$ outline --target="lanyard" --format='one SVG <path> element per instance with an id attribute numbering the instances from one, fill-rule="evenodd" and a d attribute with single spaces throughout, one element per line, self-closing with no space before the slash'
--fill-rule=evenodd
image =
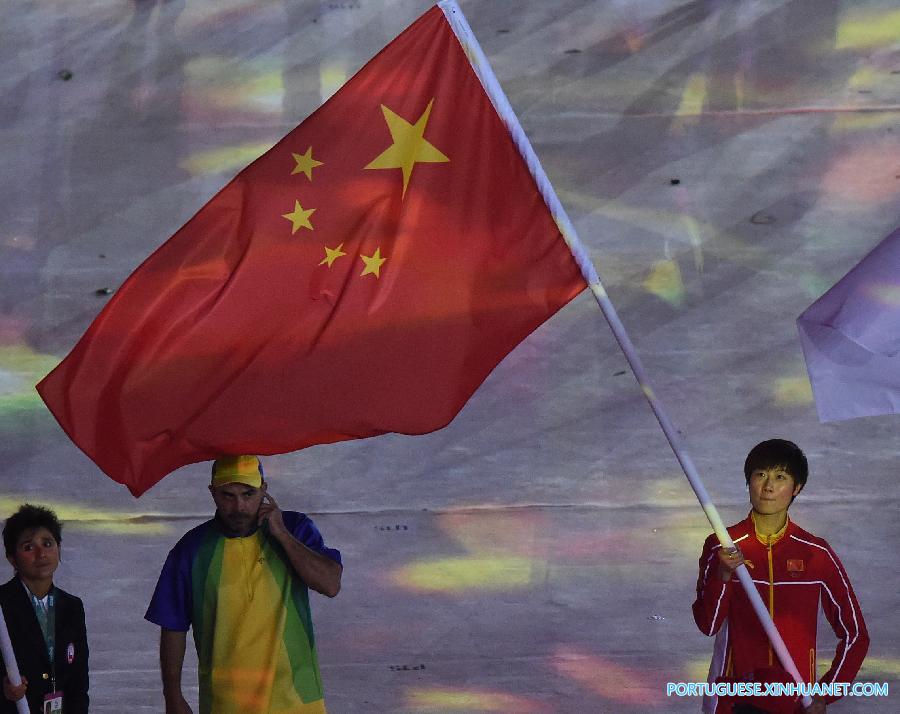
<path id="1" fill-rule="evenodd" d="M 55 646 L 55 596 L 51 588 L 50 592 L 47 596 L 47 603 L 45 607 L 42 601 L 29 591 L 30 599 L 44 638 L 50 663 L 52 683 L 53 690 L 55 691 L 55 660 L 54 656 Z"/>

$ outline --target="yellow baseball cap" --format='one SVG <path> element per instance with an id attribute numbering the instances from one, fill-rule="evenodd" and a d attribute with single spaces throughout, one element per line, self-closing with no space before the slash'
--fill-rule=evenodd
<path id="1" fill-rule="evenodd" d="M 263 470 L 261 462 L 257 456 L 249 455 L 241 455 L 237 456 L 223 456 L 215 460 L 212 467 L 212 474 L 211 485 L 216 487 L 232 483 L 241 483 L 258 489 L 261 485 L 263 478 Z"/>

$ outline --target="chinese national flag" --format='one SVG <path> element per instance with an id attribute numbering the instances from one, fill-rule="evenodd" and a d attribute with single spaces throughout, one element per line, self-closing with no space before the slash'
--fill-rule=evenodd
<path id="1" fill-rule="evenodd" d="M 130 276 L 70 353 L 36 388 L 71 439 L 107 474 L 138 496 L 175 468 L 224 454 L 289 452 L 313 445 L 394 432 L 419 435 L 447 425 L 503 356 L 586 286 L 551 214 L 440 9 L 435 6 L 386 47 L 315 113 L 239 174 Z"/>

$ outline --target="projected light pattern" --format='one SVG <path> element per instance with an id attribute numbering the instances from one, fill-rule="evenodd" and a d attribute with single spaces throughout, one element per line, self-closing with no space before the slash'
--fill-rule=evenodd
<path id="1" fill-rule="evenodd" d="M 198 38 L 205 37 L 223 27 L 235 26 L 240 27 L 244 24 L 252 22 L 268 25 L 272 23 L 284 20 L 283 3 L 279 0 L 217 0 L 211 3 L 184 2 L 178 12 L 178 27 Z"/>
<path id="2" fill-rule="evenodd" d="M 683 673 L 680 681 L 691 682 L 703 682 L 708 680 L 709 669 L 711 658 L 711 648 L 709 656 L 697 659 L 693 659 L 685 663 L 683 667 Z"/>
<path id="3" fill-rule="evenodd" d="M 900 658 L 889 658 L 869 654 L 861 667 L 860 674 L 860 678 L 868 678 L 872 680 L 892 678 L 900 678 Z"/>
<path id="4" fill-rule="evenodd" d="M 346 68 L 341 64 L 333 63 L 321 64 L 319 71 L 321 100 L 324 102 L 334 94 L 349 78 Z"/>
<path id="5" fill-rule="evenodd" d="M 179 166 L 194 176 L 212 174 L 236 172 L 266 152 L 274 144 L 253 142 L 252 143 L 212 149 L 195 153 L 180 161 Z"/>
<path id="6" fill-rule="evenodd" d="M 186 101 L 190 119 L 197 120 L 204 116 L 196 112 L 222 112 L 226 121 L 241 117 L 247 119 L 255 115 L 277 114 L 281 112 L 284 98 L 284 88 L 280 64 L 275 58 L 246 61 L 237 61 L 223 56 L 203 56 L 186 62 L 185 69 L 187 88 Z"/>
<path id="7" fill-rule="evenodd" d="M 444 514 L 438 518 L 439 526 L 469 554 L 462 556 L 430 558 L 400 566 L 389 574 L 389 581 L 396 586 L 419 592 L 439 592 L 449 594 L 480 590 L 505 591 L 527 588 L 531 584 L 534 570 L 546 568 L 545 558 L 535 556 L 535 540 L 542 517 L 538 514 L 523 512 L 517 513 L 479 514 Z"/>
<path id="8" fill-rule="evenodd" d="M 828 194 L 854 202 L 864 202 L 877 203 L 895 200 L 900 193 L 900 182 L 894 178 L 898 173 L 898 163 L 897 158 L 900 153 L 900 139 L 873 139 L 860 146 L 838 155 L 833 158 L 830 166 L 823 177 L 822 190 Z"/>
<path id="9" fill-rule="evenodd" d="M 172 529 L 170 524 L 160 521 L 146 520 L 146 515 L 107 509 L 68 502 L 61 502 L 55 498 L 45 498 L 38 495 L 18 496 L 0 495 L 0 518 L 12 513 L 26 502 L 36 502 L 52 508 L 67 528 L 103 533 L 127 535 L 162 535 L 170 533 Z"/>
<path id="10" fill-rule="evenodd" d="M 813 403 L 813 398 L 812 389 L 808 378 L 805 374 L 794 377 L 781 377 L 776 379 L 774 385 L 774 401 L 777 406 L 782 407 L 792 407 L 801 406 Z"/>
<path id="11" fill-rule="evenodd" d="M 505 593 L 544 587 L 549 583 L 577 582 L 600 576 L 628 577 L 638 580 L 649 575 L 654 565 L 622 560 L 622 552 L 643 548 L 659 549 L 661 533 L 685 532 L 685 537 L 666 541 L 666 549 L 677 551 L 680 556 L 692 561 L 709 530 L 708 525 L 692 511 L 671 510 L 661 515 L 652 528 L 637 523 L 611 530 L 601 529 L 587 522 L 577 526 L 567 518 L 565 511 L 544 511 L 522 509 L 512 512 L 505 511 L 452 513 L 438 516 L 439 527 L 467 554 L 447 557 L 427 557 L 397 566 L 385 575 L 385 584 L 416 593 L 432 593 L 455 596 L 471 593 Z M 647 502 L 676 503 L 691 506 L 689 488 L 681 476 L 665 479 L 647 479 L 636 484 L 643 490 L 636 495 Z M 545 539 L 548 532 L 558 535 L 552 542 Z"/>
<path id="12" fill-rule="evenodd" d="M 900 307 L 900 285 L 875 284 L 868 286 L 867 295 L 885 307 L 893 308 Z"/>
<path id="13" fill-rule="evenodd" d="M 410 687 L 405 690 L 404 700 L 405 706 L 412 712 L 502 712 L 510 714 L 537 714 L 554 711 L 550 707 L 535 699 L 507 693 L 477 688 L 465 688 L 457 689 L 446 687 Z"/>
<path id="14" fill-rule="evenodd" d="M 673 131 L 681 131 L 689 123 L 696 123 L 696 119 L 703 111 L 707 96 L 707 78 L 704 74 L 696 73 L 689 77 L 684 86 L 680 103 L 675 112 L 676 119 L 673 125 Z M 692 121 L 688 122 L 689 117 Z"/>
<path id="15" fill-rule="evenodd" d="M 876 130 L 882 130 L 896 125 L 896 113 L 887 111 L 878 111 L 861 114 L 847 113 L 840 114 L 833 120 L 830 130 L 832 134 L 856 134 Z"/>
<path id="16" fill-rule="evenodd" d="M 553 661 L 553 666 L 560 675 L 573 680 L 586 689 L 610 702 L 624 705 L 656 707 L 663 703 L 662 684 L 646 672 L 621 665 L 607 656 L 601 656 L 587 652 L 577 647 L 561 645 L 557 648 Z"/>
<path id="17" fill-rule="evenodd" d="M 900 10 L 883 10 L 864 8 L 856 8 L 851 5 L 838 24 L 834 47 L 836 50 L 861 49 L 867 49 L 885 47 L 895 43 L 900 35 Z"/>
<path id="18" fill-rule="evenodd" d="M 432 559 L 402 567 L 392 573 L 392 581 L 397 585 L 421 592 L 436 591 L 450 594 L 468 591 L 485 590 L 507 591 L 529 586 L 532 580 L 532 571 L 535 563 L 529 559 L 503 556 L 474 556 L 469 557 Z"/>
<path id="19" fill-rule="evenodd" d="M 655 262 L 648 276 L 644 281 L 643 285 L 645 289 L 675 307 L 681 307 L 684 300 L 684 286 L 678 264 L 672 260 L 664 260 Z"/>
<path id="20" fill-rule="evenodd" d="M 43 404 L 34 388 L 34 384 L 60 361 L 56 356 L 38 354 L 26 345 L 20 343 L 0 345 L 0 435 L 7 430 L 7 438 L 11 438 L 12 432 L 30 427 L 20 420 L 24 415 L 38 413 L 45 417 Z"/>
<path id="21" fill-rule="evenodd" d="M 826 279 L 820 275 L 809 273 L 804 273 L 796 277 L 798 281 L 811 301 L 818 298 L 832 286 L 833 282 Z"/>

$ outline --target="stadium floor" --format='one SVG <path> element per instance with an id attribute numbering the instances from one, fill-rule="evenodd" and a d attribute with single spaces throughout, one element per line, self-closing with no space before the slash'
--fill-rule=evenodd
<path id="1" fill-rule="evenodd" d="M 560 196 L 726 523 L 738 522 L 749 510 L 741 463 L 752 444 L 775 435 L 797 441 L 809 454 L 812 477 L 790 512 L 803 527 L 827 539 L 844 561 L 866 617 L 873 644 L 859 678 L 898 686 L 900 675 L 900 590 L 896 415 L 824 424 L 817 420 L 794 319 L 900 223 L 900 14 L 891 0 L 558 0 L 469 0 L 462 7 Z M 422 437 L 391 435 L 309 449 L 265 460 L 271 490 L 284 508 L 309 512 L 346 561 L 342 594 L 332 601 L 313 595 L 313 614 L 330 712 L 695 712 L 700 701 L 667 697 L 664 683 L 704 680 L 712 642 L 697 631 L 691 616 L 699 552 L 709 526 L 590 294 L 583 293 L 522 343 L 496 369 L 448 428 Z M 0 511 L 7 515 L 25 500 L 53 505 L 65 521 L 63 559 L 56 582 L 84 598 L 91 649 L 92 712 L 162 712 L 156 628 L 141 619 L 166 553 L 183 532 L 211 515 L 206 465 L 185 466 L 137 500 L 105 476 L 67 438 L 33 392 L 33 385 L 66 354 L 125 277 L 241 169 L 304 119 L 385 44 L 430 6 L 422 0 L 271 1 L 20 0 L 3 6 L 0 39 Z M 834 711 L 897 712 L 894 696 L 836 705 Z M 822 622 L 818 661 L 831 662 L 835 637 Z M 196 658 L 189 651 L 185 689 L 196 699 Z"/>

